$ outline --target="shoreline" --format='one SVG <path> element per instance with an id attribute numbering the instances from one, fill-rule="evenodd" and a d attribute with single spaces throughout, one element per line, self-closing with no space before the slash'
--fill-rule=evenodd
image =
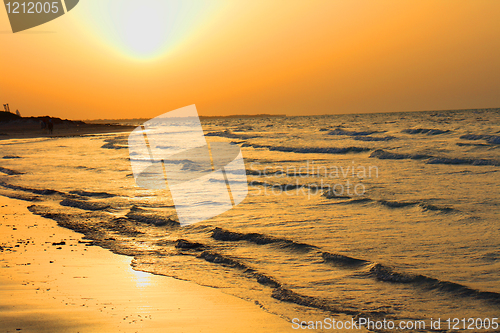
<path id="1" fill-rule="evenodd" d="M 97 134 L 108 134 L 125 132 L 129 132 L 136 128 L 133 126 L 115 125 L 107 124 L 94 124 L 72 125 L 67 125 L 55 126 L 52 134 L 49 133 L 47 129 L 43 130 L 38 126 L 20 126 L 6 127 L 7 124 L 1 125 L 0 123 L 0 140 L 20 139 L 43 138 L 58 138 L 79 136 Z"/>
<path id="2" fill-rule="evenodd" d="M 90 241 L 83 239 L 83 235 L 57 225 L 55 221 L 32 214 L 27 208 L 31 204 L 23 201 L 0 196 L 0 252 L 2 256 L 0 263 L 0 332 L 162 332 L 166 331 L 189 332 L 293 332 L 291 323 L 276 315 L 266 312 L 257 305 L 233 296 L 225 294 L 219 290 L 172 278 L 133 270 L 130 264 L 132 257 L 115 254 L 108 250 L 93 245 Z"/>

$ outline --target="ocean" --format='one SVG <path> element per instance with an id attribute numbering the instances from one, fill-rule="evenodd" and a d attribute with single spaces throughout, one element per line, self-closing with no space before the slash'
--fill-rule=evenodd
<path id="1" fill-rule="evenodd" d="M 128 132 L 49 138 L 0 140 L 0 194 L 33 202 L 29 209 L 35 214 L 56 220 L 59 225 L 81 232 L 96 245 L 134 257 L 133 265 L 135 269 L 185 280 L 220 289 L 225 292 L 256 303 L 264 309 L 288 319 L 317 320 L 324 318 L 366 317 L 375 320 L 436 320 L 480 318 L 483 326 L 492 318 L 500 318 L 500 109 L 468 110 L 289 117 L 215 118 L 201 121 L 208 142 L 222 141 L 240 145 L 245 162 L 249 191 L 243 202 L 225 213 L 200 223 L 179 227 L 175 207 L 167 190 L 146 190 L 135 185 L 127 144 Z M 127 124 L 140 125 L 137 121 L 122 121 Z"/>

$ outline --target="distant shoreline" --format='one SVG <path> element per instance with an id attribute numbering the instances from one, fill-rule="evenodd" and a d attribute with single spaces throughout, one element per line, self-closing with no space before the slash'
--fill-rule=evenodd
<path id="1" fill-rule="evenodd" d="M 238 115 L 216 116 L 199 116 L 200 120 L 211 119 L 227 119 L 250 118 L 268 118 L 287 117 L 287 114 L 257 114 L 255 115 Z M 150 120 L 150 118 L 122 118 L 120 119 L 102 119 L 84 120 L 84 122 L 91 124 L 108 123 L 127 122 L 131 122 L 135 121 L 140 122 L 144 122 Z"/>
<path id="2" fill-rule="evenodd" d="M 93 134 L 97 134 L 132 131 L 135 127 L 122 125 L 105 123 L 99 124 L 91 124 L 80 121 L 67 120 L 59 118 L 47 116 L 39 117 L 20 117 L 14 114 L 6 112 L 0 112 L 0 140 L 17 139 L 48 137 L 52 138 L 63 137 L 77 136 Z M 42 127 L 42 122 L 47 122 L 50 120 L 53 124 L 53 131 L 50 133 L 47 127 Z"/>
<path id="3" fill-rule="evenodd" d="M 315 117 L 330 116 L 361 115 L 388 114 L 424 113 L 441 112 L 458 112 L 469 111 L 474 112 L 481 111 L 500 110 L 500 107 L 485 107 L 483 108 L 474 108 L 452 109 L 443 109 L 421 110 L 396 111 L 374 112 L 361 112 L 347 113 L 343 112 L 339 113 L 326 113 L 293 115 L 283 114 L 264 114 L 242 115 L 212 116 L 200 116 L 200 120 L 221 119 L 255 118 L 260 118 L 299 117 Z M 88 119 L 83 121 L 87 123 L 103 123 L 130 122 L 134 121 L 139 122 L 144 122 L 152 118 L 121 118 L 119 119 Z"/>

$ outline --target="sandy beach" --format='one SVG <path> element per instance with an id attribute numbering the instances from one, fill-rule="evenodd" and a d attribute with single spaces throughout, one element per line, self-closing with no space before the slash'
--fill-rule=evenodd
<path id="1" fill-rule="evenodd" d="M 289 322 L 275 315 L 266 312 L 257 305 L 223 293 L 218 290 L 171 278 L 132 270 L 130 263 L 133 258 L 114 254 L 107 250 L 94 246 L 80 234 L 58 226 L 55 221 L 32 215 L 28 210 L 29 203 L 0 196 L 0 273 L 0 332 L 282 332 L 293 331 Z"/>

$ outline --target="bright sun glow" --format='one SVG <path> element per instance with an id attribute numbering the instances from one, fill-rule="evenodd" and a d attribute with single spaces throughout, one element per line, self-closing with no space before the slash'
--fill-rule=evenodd
<path id="1" fill-rule="evenodd" d="M 97 33 L 104 38 L 106 43 L 111 45 L 127 56 L 138 59 L 147 60 L 153 59 L 172 51 L 194 33 L 207 19 L 216 7 L 215 3 L 203 0 L 108 0 L 106 1 L 92 1 L 85 5 L 86 9 L 85 19 L 91 20 L 94 24 Z"/>

